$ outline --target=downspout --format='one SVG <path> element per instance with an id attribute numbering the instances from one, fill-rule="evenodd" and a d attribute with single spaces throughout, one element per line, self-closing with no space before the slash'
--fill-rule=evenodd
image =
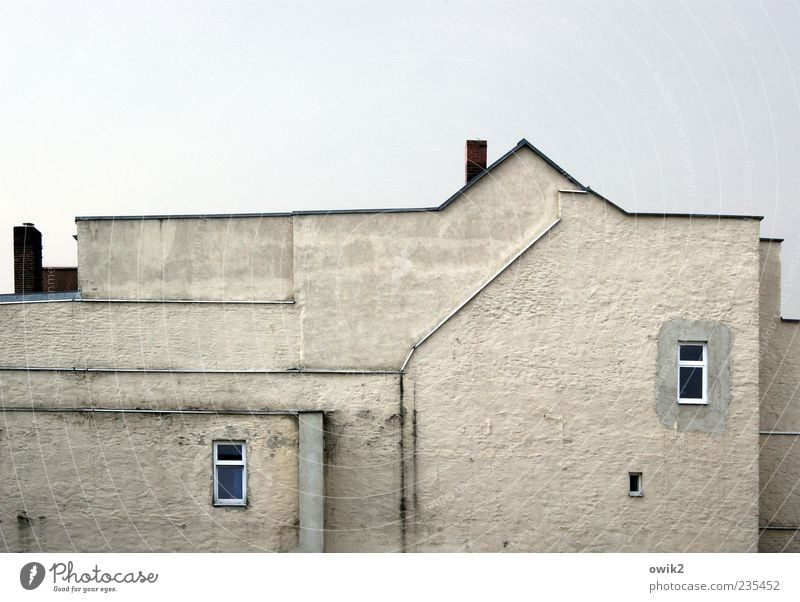
<path id="1" fill-rule="evenodd" d="M 401 494 L 399 508 L 401 531 L 400 539 L 402 552 L 407 552 L 408 509 L 405 442 L 406 413 L 404 401 L 404 378 L 407 367 L 416 349 L 420 346 L 469 303 L 555 226 L 561 221 L 557 218 L 520 250 L 504 263 L 502 267 L 493 274 L 455 308 L 441 320 L 416 343 L 412 347 L 405 359 L 399 371 L 399 413 L 400 433 L 399 444 L 400 466 L 400 486 Z M 416 457 L 417 423 L 416 400 L 414 398 L 414 407 L 412 417 L 412 431 L 414 484 L 416 485 Z M 414 508 L 417 506 L 415 485 L 414 494 Z"/>
<path id="2" fill-rule="evenodd" d="M 400 504 L 399 508 L 401 529 L 400 544 L 400 552 L 406 552 L 407 536 L 407 510 L 406 481 L 405 474 L 406 470 L 404 437 L 405 435 L 405 418 L 404 395 L 404 374 L 401 372 L 399 376 L 399 423 L 400 427 L 399 444 L 400 466 Z"/>

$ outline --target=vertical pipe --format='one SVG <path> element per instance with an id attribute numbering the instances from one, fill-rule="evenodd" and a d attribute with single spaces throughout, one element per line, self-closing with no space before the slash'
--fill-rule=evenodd
<path id="1" fill-rule="evenodd" d="M 400 424 L 399 443 L 400 467 L 400 509 L 399 507 L 401 529 L 400 540 L 400 552 L 406 552 L 407 526 L 407 510 L 406 487 L 406 481 L 405 474 L 406 470 L 405 461 L 405 446 L 404 442 L 405 434 L 405 419 L 404 392 L 404 376 L 402 371 L 399 376 L 399 420 Z"/>
<path id="2" fill-rule="evenodd" d="M 302 412 L 298 415 L 299 441 L 299 545 L 298 551 L 303 552 L 322 553 L 324 549 L 324 429 L 322 412 Z"/>

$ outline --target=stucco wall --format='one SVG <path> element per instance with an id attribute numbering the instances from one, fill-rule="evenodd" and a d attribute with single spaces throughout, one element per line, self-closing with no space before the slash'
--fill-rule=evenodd
<path id="1" fill-rule="evenodd" d="M 187 415 L 6 413 L 0 432 L 0 478 L 4 484 L 0 494 L 2 540 L 9 551 L 21 552 L 112 551 L 116 552 L 177 551 L 291 551 L 297 544 L 297 417 L 263 416 L 256 417 Z M 219 439 L 247 440 L 248 508 L 216 508 L 212 506 L 212 441 Z"/>
<path id="2" fill-rule="evenodd" d="M 326 551 L 450 550 L 624 551 L 755 550 L 757 537 L 758 479 L 758 222 L 745 220 L 632 218 L 591 195 L 558 194 L 558 188 L 573 186 L 529 149 L 520 150 L 441 212 L 298 216 L 280 218 L 79 222 L 79 256 L 83 297 L 297 300 L 289 305 L 162 304 L 68 302 L 0 306 L 0 367 L 61 367 L 67 371 L 0 370 L 0 394 L 5 406 L 325 411 L 326 474 Z M 146 443 L 155 423 L 170 437 L 207 441 L 214 424 L 143 416 L 126 442 L 110 420 L 55 414 L 43 417 L 37 436 L 29 414 L 4 413 L 7 446 L 22 438 L 27 458 L 43 440 L 53 447 L 52 458 L 21 472 L 3 464 L 1 477 L 19 477 L 12 504 L 1 504 L 3 534 L 13 524 L 23 496 L 28 517 L 51 516 L 57 508 L 38 478 L 50 460 L 61 467 L 50 475 L 51 485 L 66 489 L 86 464 L 71 468 L 58 463 L 73 450 L 82 458 L 98 454 L 96 438 L 122 449 L 133 440 L 153 462 L 164 445 Z M 702 321 L 723 324 L 731 333 L 729 401 L 723 427 L 688 432 L 663 425 L 656 411 L 657 336 L 666 320 Z M 102 486 L 93 500 L 104 522 L 121 530 L 115 551 L 138 551 L 143 540 L 164 551 L 174 549 L 168 513 L 148 516 L 134 532 L 116 520 L 120 496 Z M 279 372 L 288 369 L 398 369 L 416 341 L 560 215 L 562 221 L 416 351 L 402 384 L 400 374 Z M 298 510 L 286 497 L 278 504 L 275 530 L 250 532 L 249 521 L 227 525 L 243 546 L 198 534 L 196 549 L 247 549 L 257 539 L 265 549 L 287 549 L 296 543 L 296 531 L 284 528 Z M 36 545 L 49 551 L 70 551 L 62 530 L 41 529 Z M 291 488 L 296 481 L 287 452 L 266 462 Z M 198 458 L 211 452 L 201 443 L 179 463 L 178 474 L 192 474 Z M 627 471 L 644 472 L 644 497 L 627 496 Z M 200 493 L 176 500 L 166 481 L 150 492 L 179 506 Z M 272 420 L 252 419 L 253 436 L 268 441 Z M 143 503 L 134 476 L 121 499 Z M 73 506 L 65 523 L 84 525 L 79 504 Z M 110 472 L 125 472 L 128 458 L 113 455 Z M 86 367 L 133 370 L 129 372 L 70 371 Z M 17 536 L 9 550 L 32 545 Z M 91 540 L 81 540 L 80 550 L 98 549 Z M 208 480 L 197 490 L 210 500 Z M 292 450 L 297 435 L 282 437 Z M 171 368 L 175 374 L 140 371 Z"/>
<path id="3" fill-rule="evenodd" d="M 232 217 L 223 219 L 174 219 L 78 221 L 79 286 L 84 298 L 230 300 L 289 300 L 292 294 L 292 225 L 290 217 Z"/>
<path id="4" fill-rule="evenodd" d="M 115 552 L 147 550 L 144 542 L 161 551 L 194 549 L 198 551 L 274 549 L 287 550 L 296 542 L 297 485 L 296 422 L 292 417 L 291 427 L 277 426 L 274 418 L 222 416 L 212 419 L 196 415 L 163 419 L 125 415 L 126 429 L 119 426 L 122 419 L 73 417 L 67 414 L 35 414 L 38 430 L 31 426 L 31 413 L 0 413 L 1 441 L 0 479 L 7 484 L 0 495 L 0 527 L 17 534 L 17 513 L 24 508 L 31 517 L 46 516 L 48 527 L 34 544 L 8 534 L 4 545 L 11 551 L 23 551 L 24 546 L 40 545 L 46 551 L 73 551 L 59 521 L 63 519 L 69 529 L 83 529 L 89 505 L 94 509 L 94 518 L 112 532 Z M 21 370 L 0 372 L 0 393 L 4 406 L 140 408 L 146 409 L 315 410 L 325 411 L 326 551 L 391 551 L 400 549 L 401 535 L 400 511 L 399 386 L 397 375 L 224 374 L 94 373 L 45 372 L 27 373 Z M 198 500 L 210 505 L 211 486 L 204 470 L 210 461 L 212 434 L 225 425 L 249 427 L 261 447 L 269 481 L 250 481 L 250 508 L 236 519 L 209 523 L 231 509 L 208 509 L 209 518 L 202 517 L 190 527 L 192 512 L 197 512 Z M 51 491 L 71 490 L 77 474 L 88 470 L 91 483 L 105 476 L 118 476 L 123 485 L 121 493 L 106 485 L 97 487 L 90 502 L 72 492 L 73 503 L 58 516 Z M 156 478 L 155 469 L 138 469 L 132 450 L 148 458 L 148 466 L 161 467 L 167 459 L 157 459 L 182 439 L 189 451 L 175 460 L 173 474 L 186 475 L 187 489 L 177 492 L 169 480 Z M 141 522 L 125 522 L 121 503 L 138 507 L 150 503 Z M 78 551 L 95 551 L 105 543 L 88 537 L 74 539 Z M 180 516 L 189 540 L 175 538 L 173 513 Z M 268 447 L 273 434 L 281 438 L 279 450 Z M 145 476 L 151 488 L 146 492 L 138 491 Z M 154 507 L 155 499 L 164 500 L 163 508 Z M 41 480 L 46 465 L 48 483 Z M 108 459 L 100 453 L 109 445 Z M 76 455 L 77 467 L 72 465 L 71 455 Z"/>
<path id="5" fill-rule="evenodd" d="M 411 346 L 446 314 L 558 216 L 557 189 L 572 184 L 529 149 L 523 147 L 439 212 L 366 213 L 196 219 L 84 220 L 78 222 L 80 291 L 83 298 L 234 300 L 262 301 L 296 299 L 296 305 L 284 310 L 283 316 L 295 311 L 303 335 L 295 348 L 301 365 L 308 368 L 399 368 Z M 233 320 L 234 328 L 245 322 Z"/>
<path id="6" fill-rule="evenodd" d="M 523 148 L 474 184 L 464 194 L 440 212 L 296 216 L 295 257 L 297 300 L 302 310 L 303 364 L 310 367 L 336 367 L 367 366 L 375 368 L 400 367 L 412 345 L 508 260 L 558 217 L 557 189 L 572 185 L 530 150 Z"/>
<path id="7" fill-rule="evenodd" d="M 800 433 L 800 399 L 797 394 L 800 383 L 800 324 L 781 320 L 780 291 L 781 256 L 779 242 L 761 242 L 761 361 L 760 372 L 761 394 L 761 410 L 760 429 L 764 432 Z M 760 470 L 760 522 L 762 526 L 789 527 L 789 529 L 771 529 L 763 531 L 760 540 L 760 550 L 765 552 L 800 551 L 800 530 L 792 529 L 800 526 L 800 436 L 789 434 L 761 435 Z"/>
<path id="8" fill-rule="evenodd" d="M 5 406 L 138 408 L 142 409 L 293 410 L 324 411 L 326 456 L 325 551 L 389 551 L 399 549 L 401 540 L 399 476 L 400 470 L 398 376 L 387 375 L 64 373 L 11 371 L 0 373 L 0 395 Z M 190 549 L 185 540 L 163 539 L 161 531 L 170 525 L 169 514 L 196 507 L 195 499 L 210 503 L 210 474 L 211 433 L 225 425 L 245 424 L 259 440 L 268 440 L 276 428 L 271 418 L 241 418 L 226 415 L 211 419 L 195 416 L 160 419 L 134 416 L 120 432 L 105 418 L 88 419 L 36 413 L 35 420 L 42 425 L 38 432 L 30 427 L 30 414 L 6 413 L 0 416 L 6 422 L 0 473 L 3 482 L 16 484 L 0 502 L 4 529 L 14 526 L 23 496 L 29 516 L 47 516 L 49 524 L 58 523 L 48 486 L 58 490 L 73 483 L 76 471 L 123 476 L 138 469 L 130 452 L 133 447 L 152 459 L 169 451 L 163 443 L 183 439 L 195 446 L 191 454 L 175 461 L 174 473 L 190 475 L 195 488 L 177 492 L 168 480 L 149 479 L 152 497 L 171 501 L 161 509 L 145 508 L 147 520 L 136 524 L 136 532 L 129 523 L 118 522 L 120 498 L 114 488 L 100 488 L 92 500 L 97 519 L 119 531 L 115 552 L 143 550 L 142 538 L 161 551 Z M 274 487 L 250 484 L 253 513 L 266 522 L 256 529 L 248 519 L 222 524 L 241 545 L 235 546 L 230 539 L 197 536 L 191 539 L 196 551 L 263 549 L 288 549 L 297 538 L 286 530 L 285 519 L 296 516 L 297 492 L 296 423 L 293 417 L 291 433 L 281 426 L 281 455 L 266 461 L 283 489 L 279 505 L 273 506 Z M 60 529 L 43 534 L 38 543 L 47 551 L 72 551 Z M 89 458 L 98 457 L 98 443 L 107 440 L 117 450 L 111 461 L 101 460 L 99 468 L 88 465 Z M 150 500 L 138 492 L 135 478 L 125 488 L 121 500 L 136 504 Z M 50 484 L 42 484 L 41 448 L 60 463 L 47 473 Z M 63 518 L 67 524 L 84 524 L 83 506 L 76 506 Z M 97 540 L 80 539 L 79 552 L 97 549 Z M 87 460 L 76 468 L 64 467 L 73 453 Z M 32 473 L 20 468 L 20 457 L 32 463 Z M 20 540 L 7 540 L 10 551 L 19 551 Z M 18 466 L 9 465 L 12 450 Z"/>
<path id="9" fill-rule="evenodd" d="M 5 326 L 0 331 L 0 365 L 26 367 L 78 367 L 172 369 L 239 369 L 296 368 L 299 361 L 299 333 L 298 313 L 291 305 L 114 303 L 90 302 L 57 302 L 0 305 L 0 319 Z"/>
<path id="10" fill-rule="evenodd" d="M 562 195 L 562 221 L 416 352 L 408 368 L 405 399 L 412 422 L 405 439 L 416 464 L 409 469 L 412 550 L 531 551 L 755 551 L 757 546 L 758 471 L 758 225 L 757 221 L 628 217 L 592 195 Z M 657 336 L 664 321 L 678 319 L 720 322 L 731 331 L 730 401 L 724 431 L 684 431 L 663 425 L 656 411 Z M 644 497 L 628 497 L 628 472 L 643 472 Z"/>

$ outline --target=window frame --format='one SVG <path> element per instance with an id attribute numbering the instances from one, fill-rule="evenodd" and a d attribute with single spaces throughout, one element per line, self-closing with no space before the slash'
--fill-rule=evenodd
<path id="1" fill-rule="evenodd" d="M 213 464 L 213 506 L 247 506 L 247 442 L 244 440 L 213 440 L 212 460 Z M 233 499 L 219 497 L 219 489 L 218 468 L 222 466 L 240 466 L 242 471 L 242 497 Z M 242 452 L 241 460 L 218 460 L 218 449 L 220 445 L 240 445 Z"/>
<path id="2" fill-rule="evenodd" d="M 628 495 L 631 497 L 643 497 L 643 476 L 642 472 L 628 472 Z M 638 489 L 635 490 L 631 488 L 631 477 L 636 477 L 638 480 Z"/>
<path id="3" fill-rule="evenodd" d="M 677 352 L 677 400 L 680 405 L 708 405 L 708 372 L 709 368 L 708 353 L 708 341 L 678 341 L 676 352 Z M 702 398 L 687 398 L 681 397 L 681 368 L 702 368 Z M 682 346 L 702 346 L 703 359 L 700 361 L 682 360 L 680 354 Z"/>

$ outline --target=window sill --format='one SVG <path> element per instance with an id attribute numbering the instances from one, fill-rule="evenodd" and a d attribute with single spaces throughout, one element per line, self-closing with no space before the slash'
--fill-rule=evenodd
<path id="1" fill-rule="evenodd" d="M 706 400 L 697 400 L 679 399 L 678 402 L 679 405 L 708 405 L 708 401 Z"/>
<path id="2" fill-rule="evenodd" d="M 214 507 L 223 508 L 227 507 L 240 508 L 244 508 L 248 507 L 246 502 L 225 503 L 213 502 L 212 505 Z"/>

